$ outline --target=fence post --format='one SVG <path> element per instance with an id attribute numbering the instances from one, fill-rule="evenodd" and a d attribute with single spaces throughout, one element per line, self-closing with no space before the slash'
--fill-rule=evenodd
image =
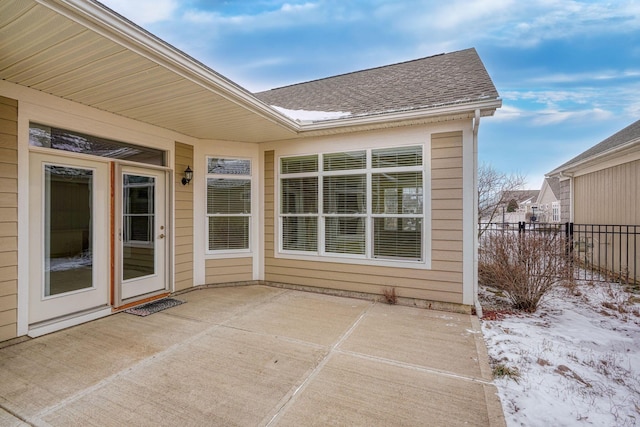
<path id="1" fill-rule="evenodd" d="M 568 275 L 567 279 L 574 277 L 574 273 L 573 269 L 574 265 L 574 259 L 573 254 L 574 246 L 573 242 L 574 236 L 574 223 L 570 222 L 566 222 L 565 224 L 565 255 L 568 262 Z"/>

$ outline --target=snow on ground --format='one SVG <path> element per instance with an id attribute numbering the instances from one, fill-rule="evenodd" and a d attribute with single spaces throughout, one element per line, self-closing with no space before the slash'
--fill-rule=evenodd
<path id="1" fill-rule="evenodd" d="M 640 297 L 624 291 L 618 284 L 579 282 L 571 290 L 560 286 L 554 289 L 535 314 L 496 314 L 490 306 L 486 308 L 482 328 L 494 372 L 499 370 L 517 372 L 512 376 L 496 377 L 495 381 L 503 407 L 508 426 L 640 426 Z M 480 301 L 500 304 L 501 298 L 489 289 L 482 289 Z"/>

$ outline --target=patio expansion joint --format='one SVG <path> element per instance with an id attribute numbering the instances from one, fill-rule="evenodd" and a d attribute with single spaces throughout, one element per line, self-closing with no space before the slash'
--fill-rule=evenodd
<path id="1" fill-rule="evenodd" d="M 278 293 L 258 302 L 243 307 L 223 322 L 213 324 L 200 332 L 182 341 L 176 343 L 159 352 L 149 356 L 118 372 L 113 374 L 89 387 L 85 388 L 53 405 L 43 409 L 37 413 L 25 419 L 16 415 L 12 414 L 30 425 L 49 426 L 44 418 L 62 408 L 77 401 L 90 394 L 101 389 L 130 374 L 151 365 L 168 357 L 184 346 L 197 341 L 202 337 L 215 330 L 220 328 L 227 327 L 227 324 L 246 314 L 246 310 L 257 307 L 264 304 L 268 304 L 282 295 L 282 293 Z"/>
<path id="2" fill-rule="evenodd" d="M 6 412 L 17 419 L 28 425 L 33 426 L 35 425 L 31 423 L 31 422 L 19 414 L 9 408 L 5 407 L 0 401 L 0 409 Z"/>
<path id="3" fill-rule="evenodd" d="M 328 349 L 324 356 L 312 370 L 293 391 L 293 392 L 284 398 L 285 401 L 277 408 L 276 412 L 272 417 L 265 425 L 267 427 L 272 425 L 278 421 L 295 402 L 297 398 L 307 387 L 310 383 L 322 370 L 329 361 L 338 348 L 353 332 L 361 322 L 371 308 L 375 306 L 376 302 L 372 302 L 366 306 L 366 307 L 356 320 L 352 324 Z"/>
<path id="4" fill-rule="evenodd" d="M 407 369 L 424 373 L 429 373 L 467 381 L 484 385 L 495 385 L 492 381 L 487 380 L 473 376 L 469 376 L 457 374 L 447 371 L 435 368 L 431 368 L 424 366 L 376 356 L 369 355 L 351 351 L 339 349 L 336 349 L 335 352 L 341 354 L 347 355 L 358 358 L 371 361 L 382 363 L 393 366 Z"/>

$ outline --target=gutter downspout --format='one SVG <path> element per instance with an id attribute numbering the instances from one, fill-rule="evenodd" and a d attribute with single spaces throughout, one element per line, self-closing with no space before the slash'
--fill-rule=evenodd
<path id="1" fill-rule="evenodd" d="M 482 308 L 479 302 L 478 295 L 478 234 L 477 230 L 478 212 L 478 133 L 480 122 L 480 110 L 476 108 L 473 126 L 473 181 L 473 195 L 474 193 L 473 214 L 474 222 L 473 226 L 474 230 L 473 237 L 473 274 L 472 278 L 474 303 L 477 317 L 482 319 L 483 313 Z"/>

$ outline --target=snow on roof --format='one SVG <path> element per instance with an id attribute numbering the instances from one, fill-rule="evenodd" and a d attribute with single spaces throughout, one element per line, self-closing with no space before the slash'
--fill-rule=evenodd
<path id="1" fill-rule="evenodd" d="M 316 121 L 338 119 L 347 117 L 352 114 L 349 112 L 336 111 L 332 112 L 321 111 L 299 110 L 293 110 L 273 105 L 271 107 L 277 110 L 292 119 L 301 122 L 312 122 Z"/>

